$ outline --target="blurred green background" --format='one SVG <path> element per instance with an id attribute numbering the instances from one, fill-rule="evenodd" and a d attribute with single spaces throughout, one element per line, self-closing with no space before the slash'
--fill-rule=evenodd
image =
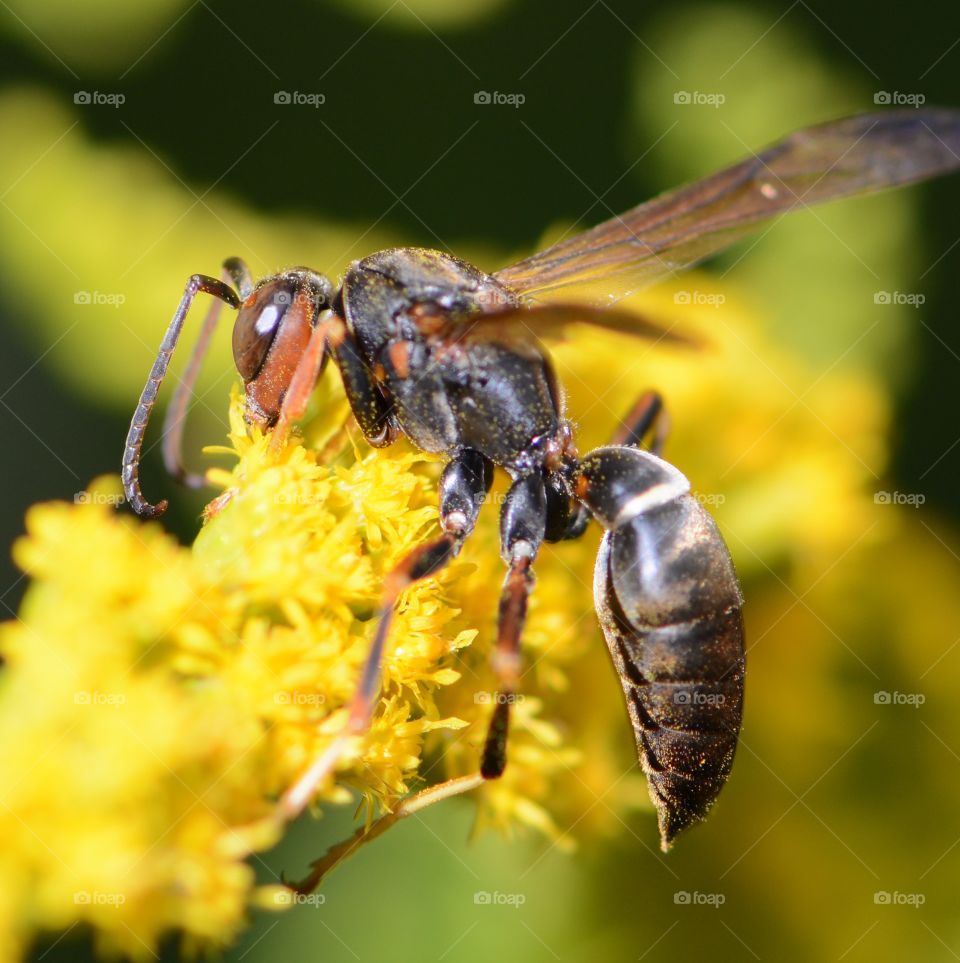
<path id="1" fill-rule="evenodd" d="M 927 103 L 960 106 L 960 9 L 956 4 L 780 3 L 535 3 L 530 0 L 306 0 L 268 7 L 249 2 L 9 0 L 0 11 L 0 314 L 0 410 L 7 447 L 2 478 L 2 542 L 11 543 L 31 502 L 78 493 L 95 474 L 117 470 L 130 411 L 185 278 L 194 271 L 215 274 L 225 255 L 244 255 L 258 274 L 301 262 L 336 276 L 351 259 L 398 242 L 450 249 L 491 270 L 575 222 L 587 226 L 673 185 L 704 174 L 802 125 L 873 108 L 878 91 L 924 96 Z M 729 834 L 699 830 L 665 859 L 637 841 L 652 838 L 650 818 L 587 840 L 572 857 L 536 839 L 467 841 L 469 808 L 452 803 L 392 832 L 332 876 L 322 905 L 282 916 L 261 915 L 227 960 L 486 960 L 498 952 L 519 959 L 940 959 L 960 958 L 960 718 L 953 695 L 960 666 L 957 572 L 960 333 L 955 319 L 960 258 L 960 176 L 889 197 L 853 202 L 780 225 L 741 261 L 746 245 L 712 265 L 788 348 L 824 366 L 855 365 L 879 374 L 893 401 L 892 462 L 882 487 L 926 497 L 895 548 L 810 586 L 802 612 L 767 595 L 770 657 L 753 663 L 747 722 L 757 754 L 742 752 L 723 804 Z M 188 436 L 188 452 L 222 438 L 232 370 L 223 331 Z M 349 830 L 346 812 L 301 825 L 260 866 L 264 877 L 303 864 Z M 839 643 L 814 684 L 804 664 L 804 639 L 828 609 Z M 176 493 L 168 526 L 191 538 L 202 497 Z M 75 959 L 88 952 L 83 934 L 38 946 L 37 959 Z M 5 617 L 15 612 L 24 585 L 5 554 L 0 584 Z M 144 466 L 148 497 L 170 496 L 155 447 Z M 875 690 L 924 694 L 924 705 L 879 707 L 870 697 Z M 522 907 L 475 905 L 480 890 L 524 894 Z M 875 304 L 877 291 L 923 293 L 921 307 Z M 678 90 L 723 94 L 722 106 L 676 104 Z M 479 91 L 523 94 L 522 106 L 474 103 Z"/>

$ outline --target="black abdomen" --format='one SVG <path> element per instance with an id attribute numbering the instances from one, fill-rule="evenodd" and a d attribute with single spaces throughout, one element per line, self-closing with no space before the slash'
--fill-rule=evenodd
<path id="1" fill-rule="evenodd" d="M 730 773 L 741 723 L 744 674 L 744 650 L 740 592 L 729 554 L 711 518 L 691 495 L 685 495 L 615 526 L 604 538 L 596 570 L 595 601 L 612 657 L 621 678 L 641 760 L 659 816 L 664 849 L 682 829 L 705 816 Z"/>

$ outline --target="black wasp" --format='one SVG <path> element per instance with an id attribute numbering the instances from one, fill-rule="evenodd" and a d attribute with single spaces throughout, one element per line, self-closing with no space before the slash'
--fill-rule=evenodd
<path id="1" fill-rule="evenodd" d="M 190 485 L 202 481 L 184 472 L 180 455 L 181 421 L 222 301 L 238 310 L 233 333 L 234 360 L 246 386 L 246 417 L 282 438 L 304 407 L 327 360 L 337 365 L 355 418 L 371 446 L 384 447 L 403 434 L 418 448 L 450 457 L 440 479 L 440 536 L 412 551 L 387 579 L 379 625 L 355 693 L 345 730 L 284 796 L 279 809 L 288 818 L 298 813 L 337 764 L 349 736 L 367 730 L 379 693 L 383 652 L 395 601 L 406 586 L 435 572 L 457 555 L 475 524 L 496 465 L 512 478 L 500 515 L 502 555 L 508 568 L 500 604 L 494 666 L 499 690 L 480 767 L 483 778 L 497 778 L 505 769 L 510 704 L 520 675 L 520 640 L 533 579 L 532 568 L 542 543 L 577 538 L 592 517 L 606 529 L 595 573 L 595 606 L 621 681 L 665 849 L 682 829 L 705 816 L 730 773 L 741 722 L 745 664 L 741 594 L 727 547 L 682 473 L 660 457 L 665 425 L 659 396 L 648 391 L 631 410 L 610 444 L 579 458 L 550 361 L 538 341 L 577 321 L 656 338 L 679 338 L 631 312 L 608 306 L 620 296 L 714 254 L 777 214 L 830 199 L 919 181 L 960 167 L 960 111 L 926 109 L 862 115 L 795 132 L 770 148 L 695 184 L 675 190 L 492 274 L 439 251 L 410 248 L 383 250 L 350 265 L 338 288 L 315 270 L 297 268 L 254 282 L 239 259 L 225 261 L 223 281 L 204 275 L 191 276 L 134 413 L 121 468 L 128 502 L 141 517 L 159 516 L 167 506 L 144 500 L 137 475 L 146 424 L 190 305 L 200 290 L 219 299 L 203 326 L 196 349 L 168 412 L 163 448 L 168 469 Z M 603 297 L 607 308 L 564 299 L 573 290 Z"/>

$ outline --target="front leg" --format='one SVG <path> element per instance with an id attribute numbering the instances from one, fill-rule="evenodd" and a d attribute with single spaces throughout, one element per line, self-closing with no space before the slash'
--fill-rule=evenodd
<path id="1" fill-rule="evenodd" d="M 374 447 L 386 447 L 394 441 L 400 431 L 393 413 L 393 405 L 388 401 L 364 358 L 354 337 L 343 323 L 336 337 L 330 339 L 331 353 L 339 369 L 346 394 L 355 418 L 369 444 Z"/>

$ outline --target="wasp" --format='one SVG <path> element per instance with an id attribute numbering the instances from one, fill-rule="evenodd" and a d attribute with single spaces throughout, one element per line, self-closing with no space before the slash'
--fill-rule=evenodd
<path id="1" fill-rule="evenodd" d="M 745 671 L 742 593 L 724 540 L 681 471 L 660 457 L 667 429 L 660 395 L 647 391 L 627 414 L 608 445 L 580 457 L 549 356 L 540 342 L 576 322 L 650 338 L 682 341 L 685 337 L 641 315 L 615 306 L 618 298 L 714 254 L 777 215 L 823 201 L 923 180 L 960 167 L 960 110 L 922 109 L 866 114 L 796 131 L 774 145 L 692 185 L 681 187 L 491 274 L 445 252 L 413 248 L 386 249 L 351 264 L 338 286 L 310 268 L 295 268 L 254 282 L 242 260 L 227 259 L 221 279 L 198 274 L 190 277 L 133 415 L 121 468 L 127 501 L 145 519 L 162 514 L 167 504 L 146 501 L 139 484 L 139 456 L 149 417 L 189 309 L 200 291 L 216 298 L 168 412 L 163 447 L 167 469 L 188 485 L 203 483 L 184 469 L 180 452 L 183 417 L 222 303 L 234 308 L 233 354 L 243 381 L 247 422 L 271 429 L 275 444 L 301 415 L 326 363 L 335 363 L 356 421 L 370 446 L 385 447 L 402 435 L 420 449 L 448 457 L 439 480 L 439 535 L 413 550 L 387 578 L 376 631 L 352 699 L 345 728 L 279 801 L 284 819 L 298 815 L 343 754 L 348 739 L 367 730 L 379 695 L 382 661 L 394 606 L 405 587 L 438 571 L 458 554 L 474 528 L 496 466 L 512 480 L 500 512 L 501 553 L 506 566 L 493 663 L 498 689 L 480 765 L 482 779 L 499 778 L 506 766 L 510 706 L 520 684 L 522 630 L 542 543 L 578 538 L 592 518 L 605 529 L 595 571 L 595 608 L 620 680 L 665 850 L 682 830 L 705 817 L 730 774 L 741 726 Z"/>

